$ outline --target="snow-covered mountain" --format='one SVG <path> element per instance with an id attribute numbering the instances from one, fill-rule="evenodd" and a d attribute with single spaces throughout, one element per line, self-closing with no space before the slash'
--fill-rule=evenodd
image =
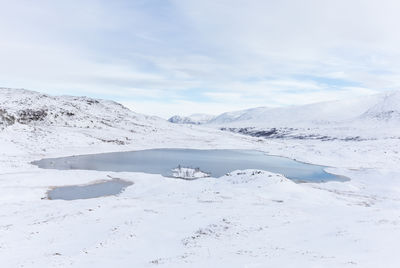
<path id="1" fill-rule="evenodd" d="M 195 114 L 187 117 L 177 115 L 172 117 L 167 121 L 180 124 L 200 124 L 210 126 L 249 127 L 284 127 L 313 126 L 346 123 L 368 123 L 366 120 L 374 119 L 369 123 L 400 121 L 400 91 L 393 91 L 384 94 L 380 94 L 365 96 L 353 99 L 342 100 L 294 106 L 274 108 L 266 107 L 260 107 L 236 111 L 228 112 L 215 116 L 203 114 Z"/>
<path id="2" fill-rule="evenodd" d="M 318 125 L 347 122 L 369 117 L 369 118 L 392 119 L 400 118 L 399 114 L 400 110 L 400 92 L 391 92 L 391 93 L 366 96 L 360 98 L 311 104 L 307 105 L 273 108 L 263 107 L 225 113 L 218 116 L 207 123 L 217 125 L 242 126 L 259 126 L 268 127 L 272 126 L 277 127 L 283 126 Z"/>
<path id="3" fill-rule="evenodd" d="M 258 108 L 254 108 L 224 113 L 215 117 L 206 123 L 213 124 L 225 124 L 234 122 L 247 120 L 252 119 L 258 117 L 258 115 L 270 110 L 271 110 L 271 108 L 265 107 L 256 107 Z"/>
<path id="4" fill-rule="evenodd" d="M 400 123 L 400 91 L 396 91 L 389 94 L 386 94 L 380 97 L 376 103 L 364 113 L 359 117 L 367 119 L 372 119 L 378 121 L 382 121 L 391 122 L 389 121 Z"/>
<path id="5" fill-rule="evenodd" d="M 175 115 L 168 119 L 169 122 L 179 124 L 194 124 L 196 125 L 203 124 L 207 123 L 215 117 L 214 115 L 204 114 L 193 114 L 189 116 L 183 116 Z"/>
<path id="6" fill-rule="evenodd" d="M 306 105 L 276 108 L 261 107 L 257 108 L 225 113 L 218 116 L 211 120 L 205 125 L 211 127 L 223 130 L 257 137 L 270 138 L 281 138 L 302 139 L 307 140 L 311 139 L 328 140 L 360 140 L 380 138 L 391 138 L 400 136 L 400 91 L 393 91 L 384 94 L 380 94 L 365 96 L 360 98 L 318 103 Z"/>
<path id="7" fill-rule="evenodd" d="M 162 119 L 141 115 L 133 112 L 122 105 L 113 101 L 96 99 L 85 97 L 59 96 L 52 96 L 32 91 L 21 89 L 0 88 L 0 125 L 7 126 L 15 124 L 20 124 L 32 126 L 54 126 L 65 127 L 72 126 L 78 128 L 105 128 L 116 127 L 130 131 L 134 131 L 139 127 L 145 127 L 144 123 L 147 122 L 147 127 L 158 121 L 163 121 Z"/>

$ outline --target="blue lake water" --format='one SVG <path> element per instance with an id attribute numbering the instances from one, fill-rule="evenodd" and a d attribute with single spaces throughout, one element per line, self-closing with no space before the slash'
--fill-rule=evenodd
<path id="1" fill-rule="evenodd" d="M 282 174 L 286 177 L 297 182 L 309 182 L 342 181 L 346 180 L 346 178 L 325 172 L 324 166 L 309 164 L 296 161 L 288 158 L 276 156 L 272 156 L 260 151 L 252 150 L 233 150 L 229 149 L 215 150 L 179 149 L 153 149 L 137 151 L 108 153 L 86 155 L 82 155 L 58 158 L 46 158 L 32 163 L 42 168 L 49 169 L 69 170 L 73 169 L 121 172 L 139 172 L 155 174 L 160 174 L 166 177 L 172 176 L 172 170 L 178 166 L 187 167 L 198 168 L 216 178 L 220 177 L 234 170 L 255 169 L 268 171 Z"/>

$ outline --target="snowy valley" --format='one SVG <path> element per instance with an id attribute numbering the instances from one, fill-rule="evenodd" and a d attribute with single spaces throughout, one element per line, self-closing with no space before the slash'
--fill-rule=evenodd
<path id="1" fill-rule="evenodd" d="M 170 120 L 139 114 L 115 102 L 84 97 L 52 96 L 28 90 L 0 88 L 0 255 L 0 259 L 3 267 L 306 267 L 398 267 L 400 263 L 398 252 L 400 233 L 400 91 L 356 99 L 282 108 L 259 108 L 213 116 L 181 117 Z M 219 178 L 208 177 L 206 173 L 194 170 L 176 170 L 176 178 L 188 174 L 197 180 L 174 179 L 148 173 L 42 169 L 30 163 L 42 158 L 148 149 L 154 148 L 239 149 L 249 149 L 325 166 L 327 171 L 351 179 L 344 182 L 335 181 L 323 183 L 296 183 L 281 175 L 264 170 L 235 170 Z M 79 185 L 118 179 L 132 183 L 121 194 L 97 198 L 68 201 L 47 199 L 45 194 L 56 186 Z"/>

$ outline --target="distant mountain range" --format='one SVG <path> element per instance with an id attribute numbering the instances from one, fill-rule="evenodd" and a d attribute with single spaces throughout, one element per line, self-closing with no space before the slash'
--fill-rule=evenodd
<path id="1" fill-rule="evenodd" d="M 203 124 L 207 123 L 214 118 L 215 118 L 215 116 L 207 114 L 193 114 L 189 116 L 183 116 L 175 115 L 168 119 L 168 121 L 172 123 L 183 124 L 194 124 L 196 125 Z"/>
<path id="2" fill-rule="evenodd" d="M 202 124 L 212 126 L 234 126 L 271 127 L 293 126 L 306 125 L 320 125 L 338 123 L 348 123 L 357 121 L 370 120 L 384 122 L 396 122 L 400 123 L 400 91 L 393 91 L 388 93 L 366 96 L 355 99 L 316 103 L 312 104 L 277 108 L 261 107 L 231 112 L 227 112 L 217 116 L 204 115 L 200 120 L 193 116 L 183 117 L 175 116 L 169 119 L 169 122 L 183 124 Z"/>
<path id="3" fill-rule="evenodd" d="M 154 141 L 162 141 L 161 137 L 167 140 L 171 138 L 189 139 L 199 133 L 211 133 L 216 137 L 225 137 L 224 132 L 230 132 L 267 139 L 336 140 L 346 141 L 351 140 L 394 139 L 400 139 L 400 92 L 392 92 L 353 99 L 279 108 L 262 107 L 226 113 L 216 116 L 204 114 L 196 114 L 186 117 L 177 116 L 170 118 L 169 122 L 161 118 L 136 113 L 116 102 L 85 97 L 63 96 L 53 96 L 23 89 L 0 88 L 0 138 L 12 141 L 25 141 L 21 148 L 51 142 L 56 147 L 60 140 L 74 144 L 80 143 L 84 145 L 95 143 L 124 145 L 122 144 L 133 144 L 144 137 L 153 137 Z M 195 125 L 200 127 L 187 127 L 187 125 Z"/>

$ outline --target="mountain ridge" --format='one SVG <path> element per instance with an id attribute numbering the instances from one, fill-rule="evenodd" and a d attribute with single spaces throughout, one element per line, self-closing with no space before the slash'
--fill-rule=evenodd
<path id="1" fill-rule="evenodd" d="M 389 92 L 365 96 L 358 98 L 331 101 L 302 105 L 295 105 L 287 107 L 279 107 L 275 108 L 267 107 L 259 107 L 223 113 L 201 124 L 212 126 L 251 126 L 290 126 L 302 124 L 311 124 L 313 125 L 343 123 L 371 119 L 384 122 L 395 121 L 400 121 L 400 91 L 391 91 Z M 178 120 L 172 123 L 180 123 Z"/>

